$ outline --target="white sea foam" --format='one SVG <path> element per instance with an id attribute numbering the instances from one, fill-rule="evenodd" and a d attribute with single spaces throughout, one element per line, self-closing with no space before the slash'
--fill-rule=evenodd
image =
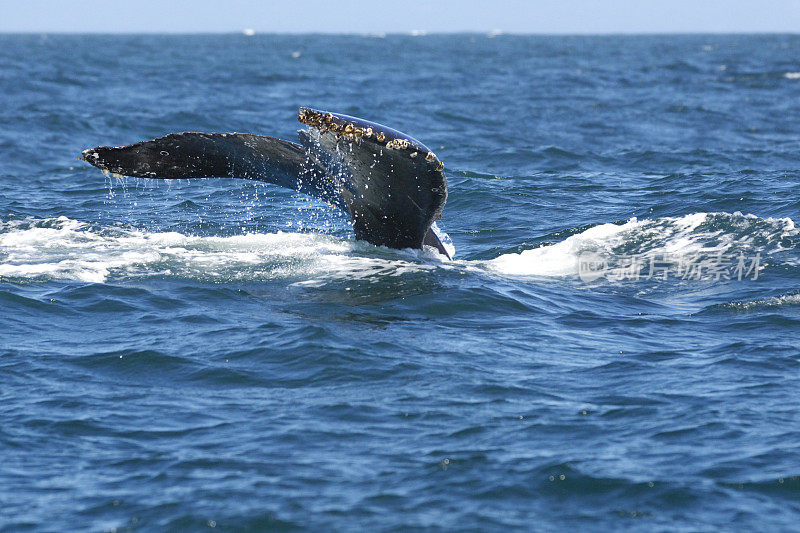
<path id="1" fill-rule="evenodd" d="M 785 78 L 790 79 L 800 79 L 800 72 L 786 72 L 784 75 Z"/>
<path id="2" fill-rule="evenodd" d="M 578 274 L 579 259 L 587 254 L 608 257 L 637 255 L 651 257 L 713 255 L 719 254 L 750 253 L 770 254 L 782 249 L 780 240 L 785 237 L 798 234 L 793 221 L 788 218 L 774 219 L 736 213 L 696 213 L 678 217 L 667 217 L 655 219 L 639 220 L 633 218 L 623 224 L 601 224 L 571 236 L 562 241 L 517 253 L 506 254 L 485 263 L 486 269 L 506 275 L 527 276 L 574 276 Z"/>
<path id="3" fill-rule="evenodd" d="M 732 302 L 724 305 L 721 307 L 745 311 L 753 309 L 778 307 L 800 305 L 800 294 L 788 294 L 788 295 L 738 302 Z"/>
<path id="4" fill-rule="evenodd" d="M 0 277 L 22 278 L 72 279 L 90 282 L 103 282 L 111 276 L 173 276 L 224 280 L 265 279 L 299 277 L 328 279 L 346 276 L 352 280 L 378 275 L 399 275 L 406 272 L 435 268 L 429 264 L 430 255 L 423 252 L 379 250 L 366 244 L 319 234 L 290 233 L 250 234 L 222 237 L 191 236 L 173 232 L 150 232 L 123 227 L 97 228 L 81 222 L 62 217 L 55 219 L 34 220 L 30 219 L 0 223 Z"/>
<path id="5" fill-rule="evenodd" d="M 684 216 L 642 220 L 632 219 L 622 224 L 603 224 L 591 227 L 561 241 L 516 253 L 505 254 L 488 261 L 446 261 L 433 250 L 418 251 L 377 248 L 366 243 L 312 233 L 291 233 L 247 234 L 223 237 L 186 235 L 175 232 L 153 232 L 120 226 L 99 227 L 66 218 L 14 220 L 0 223 L 0 278 L 74 279 L 90 282 L 102 282 L 115 277 L 172 276 L 221 281 L 236 280 L 296 279 L 293 284 L 316 287 L 334 279 L 368 279 L 378 276 L 396 276 L 438 268 L 461 269 L 513 276 L 570 277 L 577 276 L 579 259 L 587 253 L 614 256 L 642 254 L 758 253 L 766 255 L 782 251 L 782 238 L 798 234 L 792 219 L 766 219 L 739 213 L 696 213 Z M 443 240 L 450 244 L 445 234 Z"/>
<path id="6" fill-rule="evenodd" d="M 640 225 L 635 218 L 622 225 L 606 224 L 595 226 L 555 244 L 539 247 L 516 254 L 505 254 L 485 264 L 489 269 L 503 274 L 535 276 L 569 276 L 577 273 L 577 260 L 580 254 L 590 250 L 607 249 L 623 242 L 624 234 Z"/>

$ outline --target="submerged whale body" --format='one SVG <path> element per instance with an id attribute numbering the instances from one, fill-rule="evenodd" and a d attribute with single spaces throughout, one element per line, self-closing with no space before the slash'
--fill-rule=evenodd
<path id="1" fill-rule="evenodd" d="M 447 197 L 447 185 L 442 162 L 422 143 L 400 132 L 382 125 L 346 115 L 301 108 L 297 119 L 310 128 L 298 131 L 300 143 L 255 134 L 184 132 L 120 147 L 98 147 L 83 151 L 82 159 L 106 172 L 126 176 L 163 179 L 226 177 L 259 180 L 289 188 L 323 200 L 340 208 L 350 215 L 356 238 L 370 243 L 399 249 L 432 246 L 450 259 L 450 255 L 436 231 L 435 220 L 439 219 Z"/>

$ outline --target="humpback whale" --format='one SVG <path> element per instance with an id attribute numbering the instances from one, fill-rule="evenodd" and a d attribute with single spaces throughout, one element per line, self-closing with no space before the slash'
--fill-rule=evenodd
<path id="1" fill-rule="evenodd" d="M 258 180 L 289 188 L 327 202 L 349 213 L 356 238 L 376 245 L 399 249 L 431 246 L 447 257 L 451 256 L 437 231 L 435 221 L 439 219 L 447 198 L 447 184 L 442 163 L 434 153 L 414 138 L 388 127 L 351 116 L 301 107 L 297 119 L 309 128 L 298 131 L 299 143 L 262 135 L 235 133 L 208 133 L 194 132 L 172 133 L 156 139 L 118 147 L 101 146 L 83 151 L 81 159 L 112 175 L 164 179 L 172 179 L 225 177 Z"/>

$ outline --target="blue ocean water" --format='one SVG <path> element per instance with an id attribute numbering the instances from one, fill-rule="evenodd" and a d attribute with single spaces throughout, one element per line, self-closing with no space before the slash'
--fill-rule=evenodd
<path id="1" fill-rule="evenodd" d="M 800 346 L 800 236 L 795 226 L 800 216 L 800 36 L 539 37 L 502 35 L 350 36 L 127 36 L 1 35 L 0 54 L 0 530 L 510 530 L 791 530 L 800 522 Z M 175 131 L 240 131 L 294 139 L 301 104 L 358 116 L 407 132 L 432 148 L 446 165 L 450 193 L 441 224 L 457 248 L 453 262 L 426 252 L 389 250 L 354 241 L 346 218 L 319 202 L 267 184 L 225 179 L 165 181 L 109 178 L 77 159 L 85 147 L 126 144 Z"/>

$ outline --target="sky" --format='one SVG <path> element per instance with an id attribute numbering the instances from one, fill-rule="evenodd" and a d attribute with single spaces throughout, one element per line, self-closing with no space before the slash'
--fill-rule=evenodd
<path id="1" fill-rule="evenodd" d="M 297 33 L 381 33 L 491 31 L 515 33 L 574 34 L 618 33 L 777 32 L 800 33 L 800 0 L 471 0 L 424 1 L 420 0 L 304 0 L 267 1 L 241 0 L 0 0 L 0 32 L 153 33 L 240 32 L 246 28 L 260 32 Z"/>

